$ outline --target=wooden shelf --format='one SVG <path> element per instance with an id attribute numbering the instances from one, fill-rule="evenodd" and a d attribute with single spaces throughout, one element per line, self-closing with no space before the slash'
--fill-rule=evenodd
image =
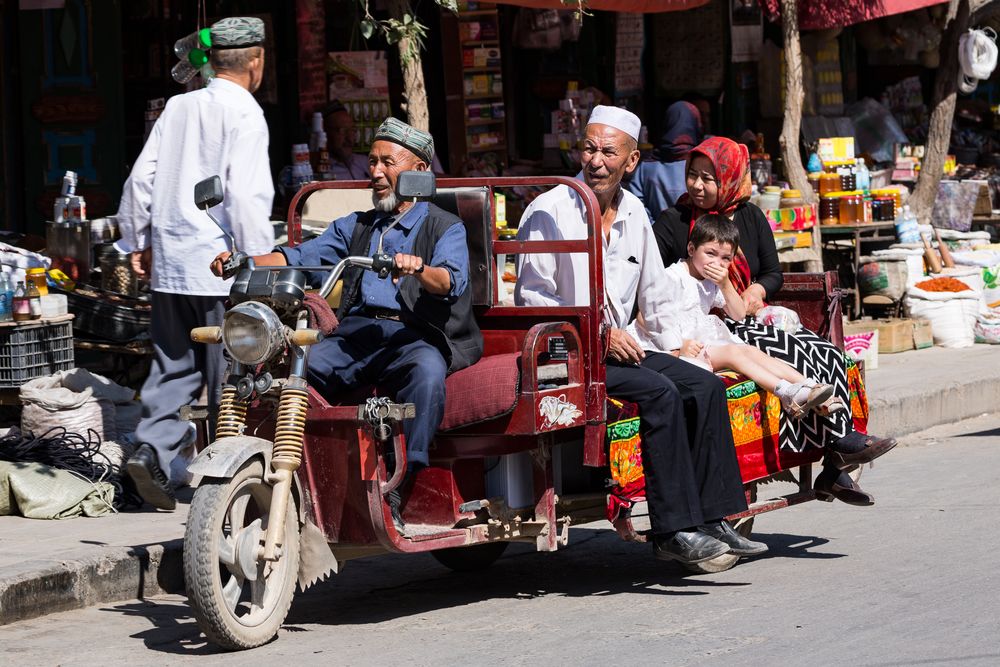
<path id="1" fill-rule="evenodd" d="M 502 124 L 505 122 L 505 118 L 482 118 L 470 119 L 466 118 L 466 126 L 484 126 L 498 124 Z"/>
<path id="2" fill-rule="evenodd" d="M 487 94 L 485 95 L 468 95 L 464 96 L 465 101 L 472 100 L 502 100 L 502 94 Z"/>
<path id="3" fill-rule="evenodd" d="M 497 144 L 490 146 L 469 146 L 467 150 L 468 153 L 501 152 L 506 151 L 506 144 Z"/>
<path id="4" fill-rule="evenodd" d="M 497 16 L 498 11 L 495 7 L 494 9 L 472 10 L 458 11 L 458 17 L 460 20 L 467 17 Z"/>
<path id="5" fill-rule="evenodd" d="M 477 45 L 486 46 L 494 46 L 499 47 L 499 40 L 493 39 L 495 40 L 475 40 L 461 41 L 460 43 L 462 47 Z"/>
<path id="6" fill-rule="evenodd" d="M 486 67 L 464 67 L 463 70 L 464 73 L 501 73 L 501 67 L 497 66 L 488 66 Z"/>

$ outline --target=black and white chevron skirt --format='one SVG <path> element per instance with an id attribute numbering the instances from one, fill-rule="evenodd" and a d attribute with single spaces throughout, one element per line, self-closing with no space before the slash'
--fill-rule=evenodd
<path id="1" fill-rule="evenodd" d="M 771 357 L 783 360 L 803 375 L 818 382 L 833 385 L 836 394 L 847 406 L 851 404 L 844 353 L 833 344 L 814 333 L 803 328 L 793 335 L 771 326 L 758 323 L 751 317 L 743 322 L 726 321 L 731 331 L 747 343 L 756 347 Z M 782 414 L 779 431 L 780 447 L 798 452 L 810 447 L 823 447 L 851 432 L 854 428 L 850 411 L 842 411 L 827 419 L 811 412 L 799 420 L 788 419 Z"/>

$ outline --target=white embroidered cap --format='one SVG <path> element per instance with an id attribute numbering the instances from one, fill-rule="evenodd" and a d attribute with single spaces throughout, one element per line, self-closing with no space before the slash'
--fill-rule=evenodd
<path id="1" fill-rule="evenodd" d="M 639 136 L 641 126 L 641 122 L 638 116 L 624 108 L 602 105 L 597 105 L 593 110 L 588 120 L 588 124 L 601 124 L 613 127 L 625 133 L 637 141 Z"/>

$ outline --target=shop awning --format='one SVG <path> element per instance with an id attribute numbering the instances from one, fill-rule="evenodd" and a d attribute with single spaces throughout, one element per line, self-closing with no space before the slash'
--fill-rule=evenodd
<path id="1" fill-rule="evenodd" d="M 818 30 L 846 26 L 940 4 L 947 4 L 947 0 L 825 0 L 821 2 L 800 0 L 798 5 L 799 13 L 799 26 L 801 30 Z M 773 17 L 780 16 L 780 0 L 764 0 L 768 14 Z"/>
<path id="2" fill-rule="evenodd" d="M 677 11 L 699 7 L 707 4 L 710 0 L 585 0 L 584 5 L 588 10 L 595 10 L 634 13 L 655 13 Z M 539 9 L 554 9 L 569 10 L 574 9 L 576 3 L 572 1 L 566 2 L 559 0 L 497 0 L 496 4 L 514 5 Z"/>

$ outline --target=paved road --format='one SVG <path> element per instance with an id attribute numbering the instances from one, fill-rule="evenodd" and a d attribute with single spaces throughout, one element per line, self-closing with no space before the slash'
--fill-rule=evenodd
<path id="1" fill-rule="evenodd" d="M 554 554 L 538 554 L 518 545 L 484 576 L 450 574 L 429 557 L 386 557 L 350 563 L 339 578 L 299 596 L 277 641 L 247 654 L 219 654 L 200 637 L 182 597 L 173 596 L 64 613 L 0 628 L 0 665 L 186 664 L 217 665 L 257 660 L 300 664 L 525 665 L 598 665 L 619 664 L 728 665 L 735 663 L 787 665 L 1000 665 L 1000 535 L 996 518 L 1000 497 L 1000 418 L 994 415 L 925 434 L 865 472 L 864 485 L 880 499 L 874 508 L 852 508 L 842 504 L 810 503 L 759 518 L 756 534 L 771 545 L 770 556 L 718 575 L 694 577 L 652 559 L 646 547 L 621 542 L 607 530 L 576 528 L 569 548 Z"/>

